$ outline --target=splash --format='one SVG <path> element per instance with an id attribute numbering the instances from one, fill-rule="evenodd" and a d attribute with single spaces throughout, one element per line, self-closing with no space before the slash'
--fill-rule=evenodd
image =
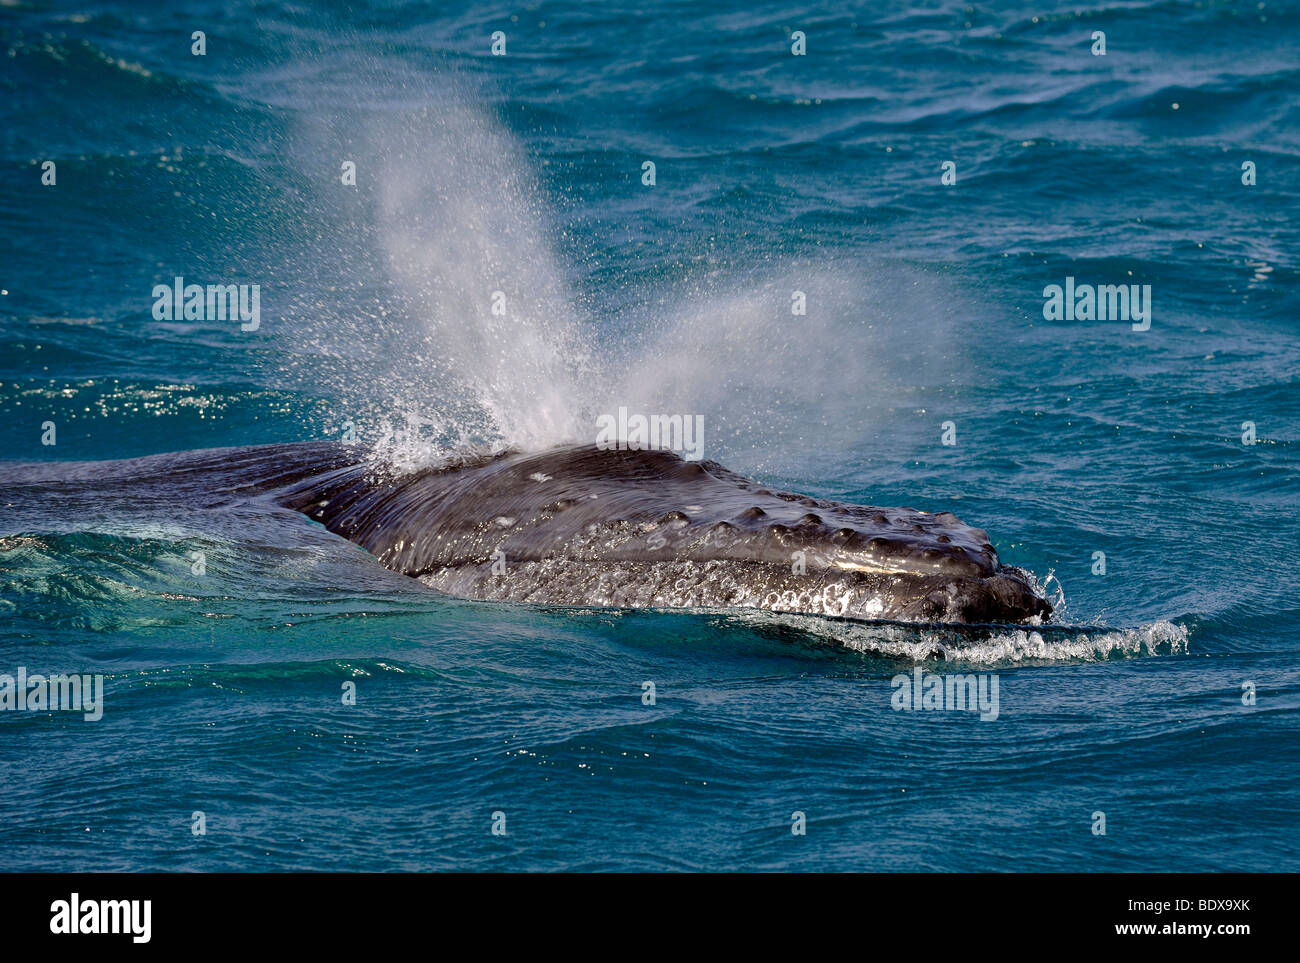
<path id="1" fill-rule="evenodd" d="M 590 340 L 559 265 L 549 250 L 544 228 L 542 190 L 529 174 L 517 147 L 502 127 L 483 113 L 459 106 L 403 116 L 399 133 L 382 138 L 388 146 L 378 177 L 382 245 L 390 277 L 403 293 L 439 349 L 438 366 L 448 382 L 458 382 L 485 410 L 496 441 L 536 449 L 578 437 L 584 405 L 581 377 L 591 367 L 584 347 Z"/>
<path id="2" fill-rule="evenodd" d="M 351 415 L 364 441 L 380 440 L 378 457 L 400 468 L 440 462 L 452 451 L 524 449 L 595 440 L 597 417 L 621 408 L 705 418 L 705 458 L 740 458 L 747 469 L 794 467 L 809 447 L 840 448 L 853 444 L 876 407 L 895 405 L 909 384 L 948 384 L 969 374 L 956 328 L 970 312 L 953 306 L 937 281 L 917 270 L 747 252 L 732 263 L 694 259 L 686 251 L 653 251 L 610 276 L 600 292 L 577 290 L 584 254 L 568 265 L 552 245 L 565 231 L 515 135 L 454 76 L 437 78 L 367 80 L 372 97 L 350 114 L 305 120 L 300 163 L 319 166 L 320 155 L 345 156 L 355 163 L 358 180 L 342 207 L 334 194 L 318 197 L 304 230 L 314 263 L 332 261 L 347 283 L 329 286 L 329 300 L 302 305 L 310 331 L 299 373 L 340 400 L 336 425 Z M 382 88 L 403 90 L 402 98 L 373 96 Z"/>
<path id="3" fill-rule="evenodd" d="M 313 388 L 332 405 L 325 431 L 335 438 L 349 434 L 376 447 L 376 456 L 398 467 L 419 467 L 456 451 L 546 447 L 584 435 L 590 414 L 592 332 L 562 266 L 551 249 L 550 208 L 515 139 L 491 110 L 474 107 L 463 77 L 396 74 L 376 64 L 342 65 L 332 108 L 313 108 L 301 115 L 290 152 L 290 172 L 308 182 L 296 221 L 279 225 L 286 242 L 284 273 L 296 279 L 284 325 L 290 333 L 279 371 L 298 389 Z M 353 171 L 355 184 L 337 166 L 344 163 Z M 322 157 L 336 166 L 322 176 Z"/>
<path id="4" fill-rule="evenodd" d="M 798 475 L 812 452 L 848 449 L 860 440 L 865 426 L 915 393 L 917 385 L 951 384 L 971 375 L 960 348 L 965 339 L 955 330 L 967 313 L 947 303 L 951 297 L 936 280 L 910 268 L 857 261 L 817 263 L 794 259 L 782 264 L 741 265 L 660 299 L 666 305 L 637 319 L 620 357 L 619 374 L 611 389 L 619 403 L 633 410 L 699 413 L 705 417 L 707 457 L 740 464 L 743 468 Z"/>

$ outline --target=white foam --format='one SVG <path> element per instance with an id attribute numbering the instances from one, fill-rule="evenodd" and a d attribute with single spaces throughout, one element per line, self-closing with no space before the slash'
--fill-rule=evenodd
<path id="1" fill-rule="evenodd" d="M 1187 627 L 1162 620 L 1133 629 L 1098 626 L 1070 626 L 959 628 L 910 626 L 893 623 L 873 624 L 759 612 L 727 614 L 729 618 L 785 624 L 836 643 L 850 650 L 919 662 L 932 659 L 983 665 L 1010 664 L 1028 662 L 1104 661 L 1112 658 L 1186 654 L 1188 645 Z"/>

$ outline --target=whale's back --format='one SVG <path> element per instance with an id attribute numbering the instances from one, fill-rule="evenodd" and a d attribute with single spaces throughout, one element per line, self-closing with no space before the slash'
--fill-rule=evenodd
<path id="1" fill-rule="evenodd" d="M 363 462 L 348 464 L 338 449 L 319 450 L 327 469 L 290 482 L 275 499 L 367 549 L 388 567 L 447 592 L 477 598 L 578 605 L 756 607 L 838 616 L 957 622 L 1018 620 L 1051 612 L 1022 570 L 1001 566 L 986 534 L 944 513 L 855 505 L 767 489 L 712 462 L 687 462 L 671 452 L 568 446 L 540 452 L 512 452 L 401 474 Z"/>

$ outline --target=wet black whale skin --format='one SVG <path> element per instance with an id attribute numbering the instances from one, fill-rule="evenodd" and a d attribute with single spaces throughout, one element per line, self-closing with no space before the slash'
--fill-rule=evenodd
<path id="1" fill-rule="evenodd" d="M 537 452 L 513 452 L 397 475 L 360 460 L 361 448 L 317 442 L 310 446 L 284 446 L 283 471 L 292 479 L 274 498 L 368 550 L 389 568 L 465 597 L 556 604 L 640 606 L 749 606 L 845 617 L 955 623 L 1016 622 L 1050 615 L 1052 606 L 1035 592 L 1032 576 L 1020 569 L 1000 564 L 985 532 L 964 524 L 951 514 L 855 505 L 767 489 L 712 462 L 687 462 L 672 452 L 568 446 Z"/>

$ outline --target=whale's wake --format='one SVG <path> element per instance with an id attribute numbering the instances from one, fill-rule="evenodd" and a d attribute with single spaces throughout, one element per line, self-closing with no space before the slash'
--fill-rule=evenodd
<path id="1" fill-rule="evenodd" d="M 920 662 L 933 660 L 974 665 L 996 665 L 1102 661 L 1132 657 L 1186 654 L 1189 642 L 1187 626 L 1163 620 L 1134 628 L 1116 628 L 1099 625 L 1070 626 L 1053 624 L 1025 627 L 998 625 L 974 626 L 926 626 L 922 631 L 913 625 L 880 622 L 872 624 L 777 613 L 726 613 L 724 619 L 742 624 L 753 623 L 764 627 L 781 626 L 851 651 L 889 658 Z"/>

